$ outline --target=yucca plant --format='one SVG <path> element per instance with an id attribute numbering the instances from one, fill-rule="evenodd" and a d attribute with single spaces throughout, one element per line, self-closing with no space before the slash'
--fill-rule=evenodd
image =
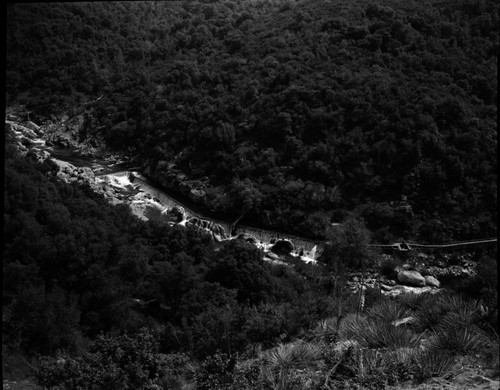
<path id="1" fill-rule="evenodd" d="M 393 349 L 407 347 L 413 348 L 418 345 L 421 336 L 406 327 L 397 327 L 389 323 L 380 322 L 370 319 L 361 318 L 357 321 L 350 320 L 345 322 L 342 327 L 342 338 L 355 340 L 362 346 L 370 348 L 388 348 Z"/>
<path id="2" fill-rule="evenodd" d="M 411 292 L 410 293 L 402 294 L 398 297 L 399 299 L 398 301 L 402 307 L 409 309 L 413 311 L 417 311 L 430 301 L 431 294 L 427 293 L 418 294 Z"/>
<path id="3" fill-rule="evenodd" d="M 334 317 L 320 320 L 315 328 L 312 333 L 312 337 L 317 340 L 325 341 L 329 343 L 334 342 L 338 338 L 339 328 L 340 322 L 342 321 L 342 317 Z"/>
<path id="4" fill-rule="evenodd" d="M 469 299 L 459 294 L 450 293 L 444 295 L 440 298 L 439 303 L 445 312 L 450 313 L 454 315 L 456 319 L 463 323 L 472 323 L 480 317 L 481 302 L 477 300 Z"/>
<path id="5" fill-rule="evenodd" d="M 442 318 L 445 313 L 443 307 L 438 304 L 438 300 L 434 301 L 435 302 L 430 302 L 422 307 L 415 313 L 413 315 L 415 318 L 415 327 L 417 331 L 422 332 L 428 330 L 432 330 L 438 327 Z"/>
<path id="6" fill-rule="evenodd" d="M 483 332 L 478 328 L 472 325 L 467 326 L 455 326 L 441 327 L 434 332 L 428 340 L 428 344 L 429 350 L 436 351 L 441 351 L 446 350 L 452 353 L 465 355 L 474 352 L 478 351 L 490 345 L 489 341 Z"/>
<path id="7" fill-rule="evenodd" d="M 321 352 L 318 346 L 310 343 L 298 342 L 297 343 L 281 344 L 266 353 L 264 359 L 263 375 L 271 384 L 274 390 L 283 390 L 288 389 L 292 378 L 297 370 L 310 368 L 315 366 L 321 357 Z"/>
<path id="8" fill-rule="evenodd" d="M 405 348 L 396 350 L 359 348 L 352 350 L 347 358 L 346 357 L 331 380 L 340 388 L 340 382 L 348 380 L 356 384 L 355 388 L 370 389 L 385 389 L 387 385 L 395 384 L 400 381 L 409 379 L 414 368 L 414 353 L 412 348 Z"/>
<path id="9" fill-rule="evenodd" d="M 416 356 L 416 376 L 419 381 L 424 381 L 433 377 L 441 377 L 448 373 L 451 369 L 455 361 L 455 356 L 448 351 L 440 350 L 433 350 L 429 351 L 421 352 Z"/>
<path id="10" fill-rule="evenodd" d="M 367 314 L 369 318 L 377 322 L 389 324 L 393 322 L 410 316 L 412 312 L 407 308 L 395 301 L 385 300 L 370 308 Z"/>

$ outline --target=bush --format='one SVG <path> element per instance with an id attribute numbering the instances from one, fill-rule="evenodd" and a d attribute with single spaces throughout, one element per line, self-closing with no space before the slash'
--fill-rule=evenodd
<path id="1" fill-rule="evenodd" d="M 472 323 L 479 318 L 481 306 L 480 301 L 467 298 L 463 295 L 459 294 L 449 293 L 445 294 L 440 298 L 439 303 L 445 312 L 449 314 L 454 316 L 457 320 L 463 323 Z"/>
<path id="2" fill-rule="evenodd" d="M 167 355 L 156 353 L 156 343 L 152 334 L 144 328 L 138 335 L 130 336 L 125 335 L 117 337 L 109 336 L 101 336 L 91 345 L 90 352 L 79 358 L 56 359 L 47 357 L 43 357 L 39 360 L 35 374 L 38 384 L 48 387 L 61 386 L 66 389 L 112 389 L 137 388 L 146 389 L 160 381 L 165 382 L 165 376 L 172 373 L 173 360 L 169 359 Z"/>
<path id="3" fill-rule="evenodd" d="M 321 356 L 321 352 L 319 347 L 313 344 L 299 341 L 294 343 L 286 344 L 281 344 L 275 348 L 267 352 L 264 357 L 263 374 L 267 382 L 271 384 L 274 389 L 282 389 L 295 388 L 292 386 L 301 386 L 299 388 L 304 388 L 304 383 L 300 383 L 305 378 L 297 373 L 297 370 L 309 371 L 308 369 L 314 368 L 318 362 Z"/>
<path id="4" fill-rule="evenodd" d="M 453 354 L 466 355 L 483 349 L 487 347 L 491 344 L 483 332 L 478 328 L 474 326 L 460 327 L 457 326 L 453 327 L 448 327 L 439 329 L 433 333 L 428 342 L 429 349 L 434 352 L 439 351 L 448 351 Z"/>
<path id="5" fill-rule="evenodd" d="M 417 294 L 412 292 L 407 294 L 403 294 L 399 296 L 399 301 L 400 305 L 409 309 L 412 311 L 417 311 L 425 307 L 428 303 L 432 302 L 431 294 L 427 293 Z"/>
<path id="6" fill-rule="evenodd" d="M 335 374 L 335 388 L 347 388 L 342 385 L 347 382 L 352 384 L 349 388 L 384 389 L 389 385 L 393 385 L 401 381 L 411 379 L 414 371 L 414 353 L 412 349 L 405 348 L 396 350 L 374 349 L 354 349 L 348 352 L 340 364 Z"/>
<path id="7" fill-rule="evenodd" d="M 211 390 L 215 389 L 220 390 L 229 390 L 237 388 L 243 390 L 259 390 L 264 388 L 260 374 L 260 361 L 256 359 L 245 362 L 238 363 L 238 355 L 231 356 L 225 353 L 218 351 L 213 355 L 206 358 L 197 370 L 195 374 L 195 390 Z"/>
<path id="8" fill-rule="evenodd" d="M 343 339 L 349 339 L 356 340 L 361 346 L 371 348 L 388 348 L 395 349 L 405 347 L 414 347 L 418 344 L 420 337 L 408 328 L 401 326 L 397 327 L 389 323 L 375 321 L 375 320 L 364 318 L 355 319 L 351 317 L 342 324 L 341 334 Z"/>
<path id="9" fill-rule="evenodd" d="M 432 350 L 423 352 L 417 355 L 416 364 L 416 379 L 420 381 L 424 381 L 433 377 L 440 377 L 446 374 L 450 370 L 453 365 L 455 360 L 454 356 L 447 351 Z"/>
<path id="10" fill-rule="evenodd" d="M 411 311 L 407 308 L 397 302 L 389 300 L 385 300 L 374 306 L 368 310 L 368 317 L 378 322 L 386 324 L 390 324 L 397 320 L 403 319 L 411 315 Z"/>

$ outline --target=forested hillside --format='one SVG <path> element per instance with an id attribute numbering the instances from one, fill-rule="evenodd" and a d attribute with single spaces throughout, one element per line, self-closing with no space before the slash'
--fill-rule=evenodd
<path id="1" fill-rule="evenodd" d="M 494 0 L 424 1 L 229 1 L 10 4 L 7 10 L 7 104 L 25 104 L 36 121 L 48 120 L 93 99 L 102 98 L 87 108 L 82 138 L 91 134 L 107 142 L 108 146 L 138 154 L 149 174 L 161 182 L 171 167 L 200 183 L 207 207 L 252 222 L 320 238 L 331 222 L 340 222 L 350 215 L 363 218 L 380 243 L 399 237 L 438 242 L 496 235 L 496 143 L 498 27 L 498 7 Z"/>
<path id="2" fill-rule="evenodd" d="M 3 310 L 3 372 L 10 377 L 29 361 L 38 384 L 54 389 L 144 389 L 251 390 L 274 389 L 312 390 L 353 389 L 386 389 L 388 385 L 411 381 L 419 382 L 453 373 L 455 363 L 476 374 L 478 366 L 490 376 L 498 376 L 498 348 L 496 298 L 496 252 L 477 254 L 478 273 L 455 284 L 462 297 L 449 290 L 404 295 L 397 300 L 385 297 L 379 288 L 369 288 L 362 294 L 353 294 L 347 284 L 348 268 L 363 266 L 364 273 L 378 258 L 359 237 L 352 246 L 352 236 L 361 225 L 352 220 L 345 224 L 349 238 L 338 234 L 335 244 L 321 257 L 322 265 L 309 265 L 299 260 L 287 259 L 287 264 L 275 265 L 263 261 L 262 251 L 240 239 L 216 244 L 208 234 L 196 229 L 142 221 L 133 216 L 126 205 L 113 206 L 87 186 L 61 182 L 55 174 L 58 167 L 47 159 L 42 165 L 20 155 L 7 144 L 4 191 Z M 409 316 L 416 318 L 410 327 L 394 325 Z M 391 272 L 390 264 L 385 262 L 385 270 Z"/>
<path id="3" fill-rule="evenodd" d="M 85 340 L 93 339 L 100 333 L 113 335 L 125 332 L 136 333 L 141 327 L 156 328 L 163 326 L 161 351 L 183 351 L 192 357 L 203 358 L 222 348 L 229 352 L 239 352 L 254 342 L 271 343 L 283 333 L 293 338 L 320 318 L 331 314 L 335 304 L 329 296 L 331 289 L 328 276 L 321 276 L 321 270 L 297 261 L 296 269 L 272 266 L 263 262 L 261 251 L 243 241 L 237 240 L 215 245 L 209 235 L 199 230 L 150 222 L 146 223 L 133 216 L 126 205 L 112 206 L 100 195 L 95 195 L 88 186 L 81 187 L 60 182 L 54 174 L 54 168 L 48 161 L 41 166 L 26 158 L 17 156 L 15 151 L 8 147 L 6 152 L 3 268 L 4 272 L 3 299 L 4 343 L 9 348 L 31 355 L 35 353 L 49 355 L 62 351 L 81 353 L 86 347 Z"/>
<path id="4" fill-rule="evenodd" d="M 7 9 L 6 104 L 28 117 L 6 124 L 7 138 L 4 183 L 3 314 L 3 372 L 14 379 L 23 366 L 46 388 L 81 389 L 289 389 L 293 390 L 384 389 L 403 383 L 419 383 L 464 372 L 468 389 L 480 375 L 499 378 L 496 248 L 490 246 L 465 255 L 401 253 L 383 257 L 368 244 L 402 238 L 435 243 L 496 235 L 496 187 L 498 4 L 492 0 L 363 1 L 206 0 L 202 1 L 166 1 L 8 4 Z M 327 240 L 315 266 L 280 252 L 264 258 L 263 252 L 241 238 L 216 243 L 202 230 L 135 218 L 125 204 L 113 206 L 81 180 L 70 185 L 58 179 L 58 166 L 48 158 L 40 164 L 35 153 L 23 157 L 11 143 L 17 127 L 43 125 L 44 142 L 53 142 L 46 134 L 77 113 L 77 140 L 133 157 L 142 164 L 140 171 L 172 192 L 195 189 L 200 206 L 227 220 Z M 404 285 L 399 275 L 417 273 L 422 282 L 417 287 Z M 26 137 L 17 139 L 27 150 L 32 144 Z M 399 291 L 419 292 L 390 296 L 398 283 Z"/>

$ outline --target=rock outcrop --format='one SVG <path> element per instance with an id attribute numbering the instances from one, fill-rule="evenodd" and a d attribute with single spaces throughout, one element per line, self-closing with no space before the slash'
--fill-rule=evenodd
<path id="1" fill-rule="evenodd" d="M 189 192 L 188 197 L 192 200 L 197 203 L 203 204 L 205 199 L 206 194 L 205 191 L 198 189 L 191 188 Z"/>
<path id="2" fill-rule="evenodd" d="M 434 276 L 430 275 L 426 275 L 425 278 L 425 282 L 427 286 L 435 287 L 438 288 L 440 287 L 440 283 Z"/>
<path id="3" fill-rule="evenodd" d="M 397 285 L 393 287 L 392 287 L 390 291 L 386 291 L 385 295 L 388 296 L 392 297 L 396 297 L 402 294 L 406 294 L 411 293 L 416 294 L 429 293 L 433 294 L 438 292 L 439 290 L 436 289 L 429 286 L 423 287 L 413 287 L 401 285 Z"/>
<path id="4" fill-rule="evenodd" d="M 91 168 L 85 167 L 77 167 L 67 162 L 57 159 L 53 159 L 53 160 L 59 168 L 58 172 L 56 174 L 57 177 L 64 181 L 68 183 L 76 182 L 78 184 L 83 184 L 85 183 L 91 185 L 95 185 L 95 177 L 94 173 Z"/>
<path id="5" fill-rule="evenodd" d="M 50 153 L 44 150 L 35 150 L 33 149 L 28 151 L 27 156 L 31 158 L 40 163 L 42 163 L 46 160 L 51 156 Z"/>
<path id="6" fill-rule="evenodd" d="M 426 285 L 426 281 L 424 277 L 418 272 L 416 271 L 407 270 L 403 270 L 398 273 L 397 278 L 400 283 L 407 286 L 418 287 L 423 287 Z"/>

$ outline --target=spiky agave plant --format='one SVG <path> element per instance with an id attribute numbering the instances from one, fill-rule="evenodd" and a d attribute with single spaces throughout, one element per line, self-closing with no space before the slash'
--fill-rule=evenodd
<path id="1" fill-rule="evenodd" d="M 368 310 L 368 317 L 373 320 L 378 322 L 383 323 L 389 324 L 397 320 L 403 319 L 411 315 L 411 311 L 407 308 L 395 301 L 386 300 L 379 303 Z"/>
<path id="2" fill-rule="evenodd" d="M 434 332 L 433 333 L 427 342 L 429 350 L 436 351 L 446 350 L 452 353 L 461 354 L 466 354 L 477 351 L 490 346 L 490 342 L 482 330 L 473 325 L 463 326 L 457 326 L 450 324 L 451 325 L 441 327 Z"/>
<path id="3" fill-rule="evenodd" d="M 432 377 L 441 377 L 450 371 L 455 361 L 455 356 L 448 351 L 442 350 L 427 350 L 419 353 L 416 357 L 416 376 L 420 381 L 424 381 Z"/>
<path id="4" fill-rule="evenodd" d="M 286 344 L 281 344 L 266 353 L 264 357 L 263 375 L 271 384 L 274 390 L 283 390 L 288 389 L 293 372 L 297 370 L 309 368 L 315 366 L 318 362 L 321 356 L 320 350 L 316 345 L 299 341 L 294 343 Z"/>
<path id="5" fill-rule="evenodd" d="M 449 293 L 444 295 L 440 298 L 439 303 L 443 310 L 444 311 L 450 314 L 453 314 L 454 318 L 462 323 L 472 323 L 480 317 L 481 309 L 481 301 L 467 298 L 460 294 Z"/>
<path id="6" fill-rule="evenodd" d="M 371 348 L 387 348 L 394 349 L 408 347 L 412 348 L 418 345 L 421 335 L 415 333 L 406 327 L 402 326 L 395 326 L 384 321 L 379 321 L 372 319 L 361 318 L 358 320 L 350 319 L 345 321 L 342 325 L 341 330 L 342 339 L 349 339 L 357 341 L 361 346 Z"/>
<path id="7" fill-rule="evenodd" d="M 431 294 L 427 293 L 415 294 L 417 293 L 409 292 L 411 293 L 402 294 L 398 297 L 400 305 L 413 311 L 416 311 L 421 308 L 430 301 L 432 301 L 432 297 Z"/>
<path id="8" fill-rule="evenodd" d="M 319 321 L 316 326 L 312 333 L 312 338 L 316 340 L 325 341 L 329 343 L 335 342 L 338 337 L 340 324 L 344 316 L 339 317 L 333 317 L 324 319 Z"/>

